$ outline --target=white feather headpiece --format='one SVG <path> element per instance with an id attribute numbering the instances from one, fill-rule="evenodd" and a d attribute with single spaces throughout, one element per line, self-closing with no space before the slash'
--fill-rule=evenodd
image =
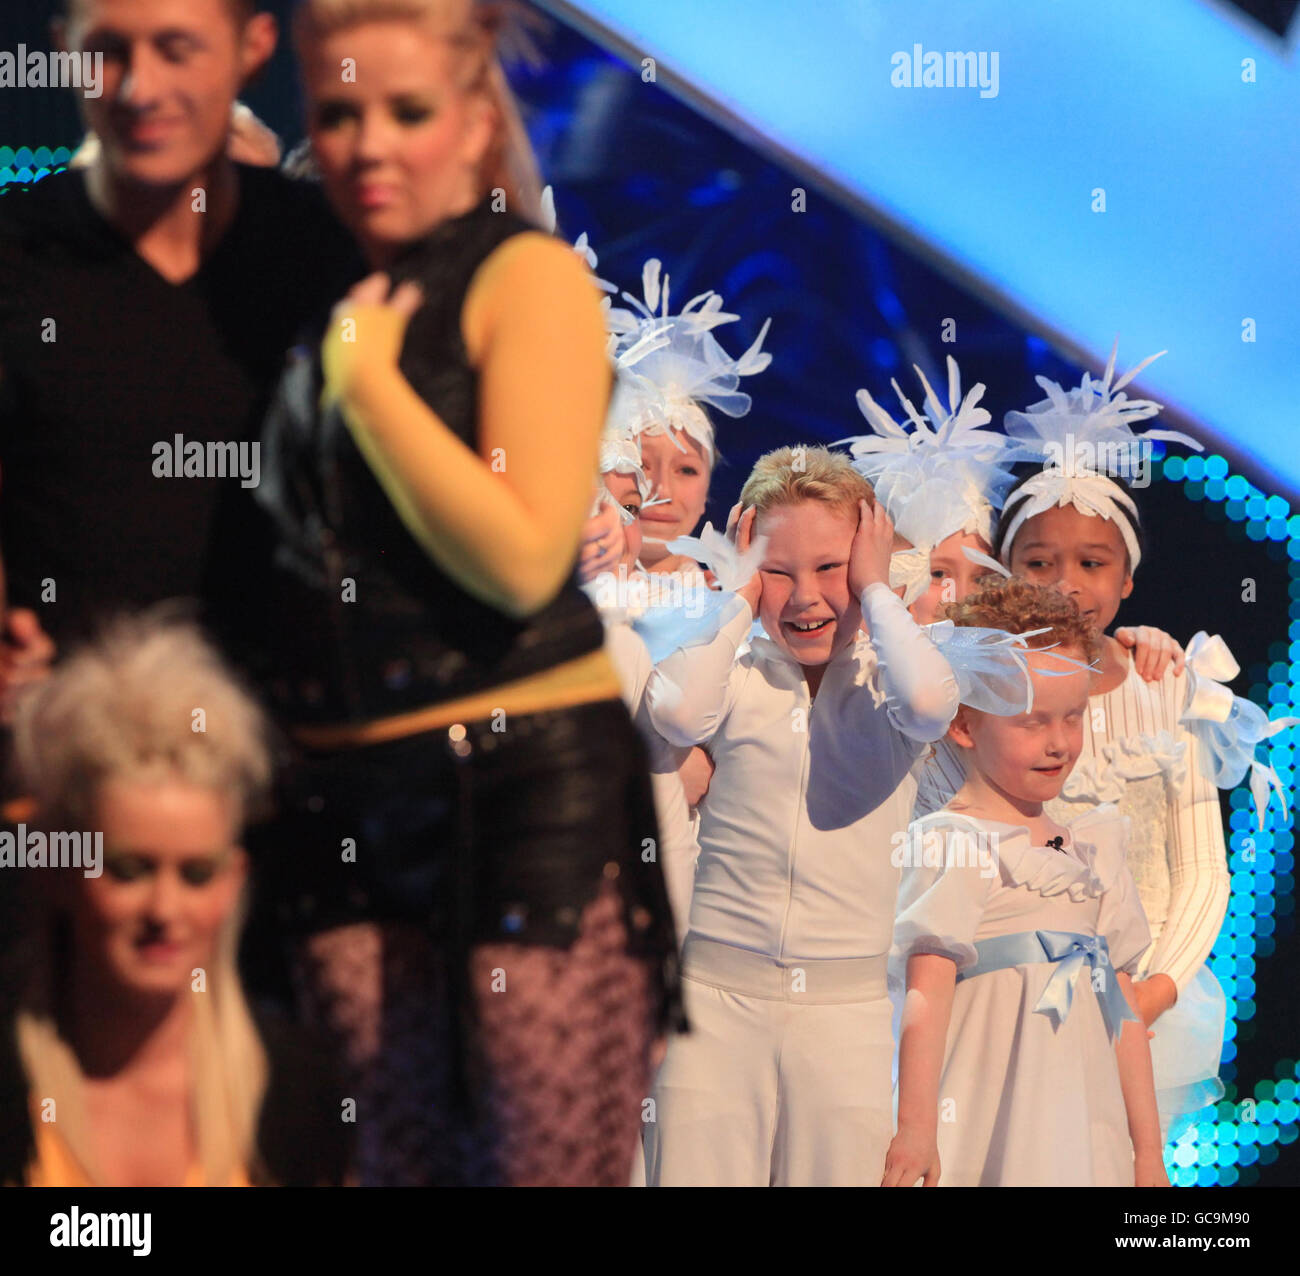
<path id="1" fill-rule="evenodd" d="M 713 335 L 715 327 L 737 321 L 740 316 L 723 311 L 723 299 L 712 291 L 696 295 L 675 315 L 669 309 L 669 282 L 657 258 L 646 261 L 642 271 L 643 298 L 620 294 L 631 308 L 611 307 L 606 316 L 625 401 L 619 407 L 638 432 L 665 433 L 676 442 L 673 430 L 682 430 L 699 444 L 711 466 L 715 458 L 713 427 L 699 405 L 706 404 L 735 419 L 746 414 L 751 408 L 751 397 L 739 388 L 740 378 L 762 372 L 772 359 L 761 347 L 772 322 L 766 319 L 755 342 L 738 359 L 728 355 Z"/>
<path id="2" fill-rule="evenodd" d="M 1121 391 L 1143 370 L 1166 351 L 1149 356 L 1114 381 L 1118 343 L 1116 339 L 1102 379 L 1093 378 L 1086 371 L 1079 386 L 1067 392 L 1046 377 L 1035 378 L 1048 397 L 1021 411 L 1007 412 L 1004 425 L 1008 436 L 1017 440 L 1044 468 L 1016 489 L 1013 514 L 1001 538 L 1003 559 L 1008 561 L 1016 535 L 1026 521 L 1049 510 L 1070 505 L 1082 513 L 1115 522 L 1129 554 L 1129 571 L 1136 569 L 1141 557 L 1134 526 L 1138 521 L 1137 505 L 1115 478 L 1135 479 L 1149 466 L 1151 441 L 1178 443 L 1199 452 L 1203 446 L 1185 434 L 1172 430 L 1148 429 L 1138 434 L 1132 426 L 1159 413 L 1162 405 L 1147 399 L 1131 400 Z"/>
<path id="3" fill-rule="evenodd" d="M 857 470 L 870 482 L 900 535 L 912 543 L 913 549 L 895 553 L 891 569 L 891 585 L 905 588 L 904 602 L 912 603 L 930 583 L 930 553 L 941 541 L 959 532 L 974 533 L 991 542 L 995 513 L 1015 479 L 1009 467 L 1024 454 L 1001 433 L 983 428 L 992 420 L 987 410 L 979 406 L 986 387 L 977 383 L 963 397 L 958 363 L 948 356 L 947 404 L 940 399 L 919 367 L 914 368 L 925 392 L 923 415 L 893 380 L 891 384 L 903 409 L 906 424 L 897 421 L 863 389 L 857 392 L 857 404 L 873 432 L 838 441 L 849 446 Z"/>

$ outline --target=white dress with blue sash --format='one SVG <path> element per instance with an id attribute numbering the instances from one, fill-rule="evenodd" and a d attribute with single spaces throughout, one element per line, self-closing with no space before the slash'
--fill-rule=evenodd
<path id="1" fill-rule="evenodd" d="M 1128 821 L 1107 804 L 1075 820 L 1064 850 L 1032 846 L 1027 828 L 978 819 L 942 810 L 912 823 L 901 882 L 890 977 L 895 986 L 905 979 L 907 957 L 918 952 L 952 957 L 958 971 L 940 1088 L 938 1136 L 942 1185 L 1133 1185 L 1133 1156 L 1112 1033 L 1125 1009 L 1113 971 L 1133 973 L 1150 942 L 1149 928 L 1124 856 Z"/>
<path id="2" fill-rule="evenodd" d="M 1103 803 L 1114 803 L 1130 821 L 1128 861 L 1151 928 L 1152 942 L 1135 974 L 1139 980 L 1161 972 L 1173 980 L 1179 992 L 1176 1004 L 1156 1021 L 1151 1045 L 1158 1103 L 1166 1137 L 1174 1140 L 1192 1113 L 1223 1096 L 1218 1074 L 1226 1014 L 1225 995 L 1206 962 L 1221 926 L 1229 898 L 1230 882 L 1215 772 L 1216 750 L 1196 729 L 1197 702 L 1191 671 L 1176 675 L 1170 669 L 1159 682 L 1146 683 L 1132 666 L 1120 687 L 1092 696 L 1084 723 L 1083 749 L 1058 798 L 1045 804 L 1046 814 L 1063 825 Z M 916 816 L 927 814 L 945 805 L 966 779 L 958 750 L 944 739 L 920 768 Z M 1195 643 L 1189 645 L 1189 661 L 1194 659 Z"/>

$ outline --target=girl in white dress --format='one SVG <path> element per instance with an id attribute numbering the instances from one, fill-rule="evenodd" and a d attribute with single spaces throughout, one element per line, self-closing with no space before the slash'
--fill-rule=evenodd
<path id="1" fill-rule="evenodd" d="M 883 1185 L 1112 1185 L 1166 1185 L 1147 1036 L 1136 1015 L 1130 978 L 1150 938 L 1124 854 L 1126 823 L 1112 807 L 1102 807 L 1065 828 L 1044 813 L 1079 754 L 1091 674 L 1072 661 L 1096 659 L 1098 642 L 1073 605 L 1053 591 L 1013 581 L 989 584 L 950 612 L 958 625 L 992 625 L 1016 632 L 1049 628 L 1029 645 L 1056 644 L 1053 651 L 1030 655 L 1034 708 L 1016 718 L 990 716 L 963 705 L 949 730 L 966 763 L 967 780 L 947 808 L 913 823 L 896 855 L 902 867 L 890 978 L 907 978 L 900 1056 L 898 1130 L 887 1153 Z"/>

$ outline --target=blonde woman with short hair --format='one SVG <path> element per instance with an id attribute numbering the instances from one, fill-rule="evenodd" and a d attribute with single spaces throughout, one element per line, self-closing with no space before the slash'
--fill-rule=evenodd
<path id="1" fill-rule="evenodd" d="M 119 620 L 103 637 L 75 653 L 20 701 L 15 729 L 15 761 L 37 812 L 32 827 L 18 826 L 28 859 L 23 883 L 29 897 L 24 974 L 0 1052 L 0 1105 L 7 1109 L 0 1141 L 0 1181 L 38 1186 L 241 1186 L 253 1183 L 339 1181 L 345 1152 L 324 1056 L 304 1056 L 291 1036 L 268 1021 L 256 1024 L 241 988 L 235 962 L 247 869 L 240 830 L 267 790 L 271 768 L 262 715 L 193 626 L 154 617 Z"/>

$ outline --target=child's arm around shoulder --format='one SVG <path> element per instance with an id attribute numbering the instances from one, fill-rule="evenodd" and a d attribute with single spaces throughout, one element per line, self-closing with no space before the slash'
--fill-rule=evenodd
<path id="1" fill-rule="evenodd" d="M 1131 652 L 1133 663 L 1140 677 L 1146 682 L 1160 682 L 1170 670 L 1176 675 L 1183 671 L 1185 660 L 1185 651 L 1170 634 L 1154 626 L 1128 626 L 1116 629 L 1113 636 L 1120 645 Z"/>

